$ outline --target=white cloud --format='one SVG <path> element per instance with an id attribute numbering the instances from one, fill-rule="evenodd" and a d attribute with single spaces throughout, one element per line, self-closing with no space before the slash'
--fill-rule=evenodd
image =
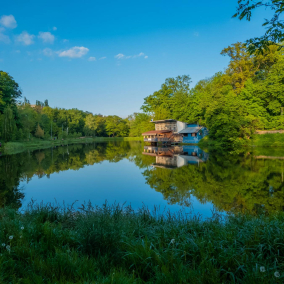
<path id="1" fill-rule="evenodd" d="M 42 49 L 44 50 L 42 51 L 45 56 L 50 57 L 54 55 L 54 52 L 49 48 L 44 48 L 46 49 Z"/>
<path id="2" fill-rule="evenodd" d="M 194 32 L 194 34 L 193 34 L 196 38 L 197 36 L 198 38 L 199 34 L 198 32 Z"/>
<path id="3" fill-rule="evenodd" d="M 89 49 L 85 47 L 80 47 L 76 46 L 72 48 L 71 49 L 60 52 L 59 53 L 59 57 L 66 57 L 75 58 L 79 58 L 85 55 L 89 52 Z"/>
<path id="4" fill-rule="evenodd" d="M 63 42 L 65 43 L 70 41 L 68 39 L 64 39 Z"/>
<path id="5" fill-rule="evenodd" d="M 13 15 L 3 15 L 0 20 L 0 24 L 5 27 L 8 28 L 13 29 L 17 27 L 17 23 Z"/>
<path id="6" fill-rule="evenodd" d="M 126 56 L 125 55 L 120 53 L 121 54 L 116 55 L 115 58 L 120 59 L 127 59 L 140 57 L 144 56 L 145 59 L 149 57 L 142 52 L 140 52 L 140 53 L 136 55 L 132 55 Z"/>
<path id="7" fill-rule="evenodd" d="M 143 57 L 146 59 L 149 57 L 147 55 Z"/>
<path id="8" fill-rule="evenodd" d="M 6 35 L 0 32 L 0 42 L 6 43 L 6 44 L 10 43 L 10 40 L 9 36 Z"/>
<path id="9" fill-rule="evenodd" d="M 45 43 L 51 43 L 51 44 L 53 43 L 55 39 L 54 35 L 53 35 L 49 32 L 39 32 L 38 38 L 39 38 Z"/>
<path id="10" fill-rule="evenodd" d="M 126 56 L 124 55 L 120 53 L 119 55 L 118 53 L 115 57 L 115 58 L 120 59 L 124 58 Z"/>
<path id="11" fill-rule="evenodd" d="M 16 41 L 24 44 L 25 45 L 30 45 L 34 43 L 33 38 L 36 36 L 32 35 L 31 35 L 25 31 L 23 31 L 20 35 L 16 36 Z"/>
<path id="12" fill-rule="evenodd" d="M 137 55 L 134 55 L 133 58 L 138 57 L 140 57 L 146 55 L 142 52 Z"/>
<path id="13" fill-rule="evenodd" d="M 96 61 L 96 57 L 89 57 L 88 61 Z"/>
<path id="14" fill-rule="evenodd" d="M 57 29 L 57 27 L 54 26 L 53 29 L 55 32 Z"/>
<path id="15" fill-rule="evenodd" d="M 103 60 L 107 58 L 108 57 L 103 57 L 99 58 L 99 60 Z"/>

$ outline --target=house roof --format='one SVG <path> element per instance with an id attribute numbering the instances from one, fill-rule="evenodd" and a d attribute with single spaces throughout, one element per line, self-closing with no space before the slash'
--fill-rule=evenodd
<path id="1" fill-rule="evenodd" d="M 185 134 L 196 133 L 204 127 L 200 126 L 198 127 L 188 127 L 178 132 L 181 134 Z"/>
<path id="2" fill-rule="evenodd" d="M 171 130 L 151 130 L 153 131 L 149 131 L 141 134 L 143 135 L 141 136 L 150 135 L 154 135 L 159 134 L 170 133 L 173 131 Z"/>

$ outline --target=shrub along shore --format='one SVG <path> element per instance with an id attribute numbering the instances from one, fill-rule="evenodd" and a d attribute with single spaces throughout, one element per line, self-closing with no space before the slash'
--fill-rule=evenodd
<path id="1" fill-rule="evenodd" d="M 263 283 L 283 283 L 284 275 L 283 257 L 284 253 L 284 216 L 229 216 L 225 218 L 215 214 L 212 218 L 203 220 L 199 217 L 187 217 L 181 212 L 174 215 L 150 211 L 146 208 L 135 211 L 129 207 L 111 206 L 106 204 L 100 207 L 83 206 L 77 211 L 70 207 L 63 208 L 52 205 L 29 205 L 22 213 L 10 208 L 0 208 L 0 283 L 163 283 Z"/>
<path id="2" fill-rule="evenodd" d="M 140 141 L 143 139 L 140 137 L 97 137 L 93 138 L 87 137 L 88 138 L 84 137 L 80 138 L 74 138 L 62 140 L 45 140 L 33 138 L 32 141 L 14 142 L 8 142 L 2 145 L 2 150 L 6 154 L 14 154 L 22 152 L 28 150 L 35 150 L 48 148 L 53 146 L 57 146 L 70 144 L 85 143 L 99 142 L 118 141 Z"/>

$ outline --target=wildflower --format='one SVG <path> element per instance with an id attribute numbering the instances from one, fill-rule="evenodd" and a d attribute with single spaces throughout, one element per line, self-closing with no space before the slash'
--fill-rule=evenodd
<path id="1" fill-rule="evenodd" d="M 172 239 L 170 243 L 174 244 L 175 243 L 175 239 Z"/>
<path id="2" fill-rule="evenodd" d="M 24 230 L 24 227 L 22 225 L 21 230 Z"/>
<path id="3" fill-rule="evenodd" d="M 10 246 L 8 245 L 7 244 L 6 248 L 9 252 L 10 249 Z"/>
<path id="4" fill-rule="evenodd" d="M 265 272 L 265 267 L 263 266 L 260 267 L 260 272 Z"/>
<path id="5" fill-rule="evenodd" d="M 9 239 L 12 240 L 13 238 L 13 236 L 9 236 Z"/>
<path id="6" fill-rule="evenodd" d="M 280 274 L 277 270 L 274 274 L 275 277 L 279 278 L 280 276 Z"/>
<path id="7" fill-rule="evenodd" d="M 5 243 L 2 243 L 2 247 L 5 247 Z"/>

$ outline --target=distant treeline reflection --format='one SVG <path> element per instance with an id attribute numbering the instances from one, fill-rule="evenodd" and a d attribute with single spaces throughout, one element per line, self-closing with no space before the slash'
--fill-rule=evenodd
<path id="1" fill-rule="evenodd" d="M 49 178 L 52 173 L 69 170 L 77 170 L 87 165 L 91 165 L 105 161 L 116 163 L 124 159 L 128 159 L 141 169 L 147 183 L 150 187 L 163 194 L 164 198 L 171 204 L 189 205 L 192 195 L 203 203 L 212 202 L 218 211 L 224 211 L 258 213 L 260 212 L 271 213 L 283 210 L 284 202 L 284 175 L 284 160 L 279 158 L 284 157 L 284 153 L 276 152 L 270 153 L 258 149 L 238 156 L 228 156 L 221 153 L 205 153 L 198 148 L 197 153 L 198 163 L 192 163 L 192 159 L 181 156 L 183 162 L 189 161 L 187 165 L 169 168 L 157 167 L 155 155 L 145 155 L 144 143 L 138 142 L 110 142 L 108 143 L 100 143 L 72 145 L 23 153 L 14 155 L 5 155 L 0 158 L 0 206 L 9 205 L 17 208 L 21 207 L 25 192 L 19 186 L 22 180 L 28 181 L 35 176 L 41 177 L 45 176 Z M 185 147 L 180 155 L 191 155 Z"/>

